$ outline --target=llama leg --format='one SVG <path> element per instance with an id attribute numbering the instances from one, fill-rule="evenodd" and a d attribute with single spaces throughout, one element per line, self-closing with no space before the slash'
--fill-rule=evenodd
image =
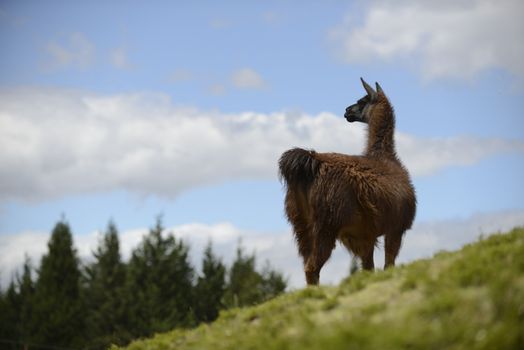
<path id="1" fill-rule="evenodd" d="M 364 270 L 373 271 L 374 269 L 374 242 L 371 244 L 366 244 L 366 246 L 362 253 L 361 260 L 362 258 L 362 267 Z"/>
<path id="2" fill-rule="evenodd" d="M 335 247 L 336 237 L 332 234 L 333 230 L 320 229 L 316 224 L 312 231 L 311 239 L 312 243 L 311 248 L 311 253 L 307 259 L 306 259 L 304 268 L 306 279 L 308 285 L 319 285 L 319 275 L 321 269 L 330 256 L 332 251 Z"/>
<path id="3" fill-rule="evenodd" d="M 312 243 L 307 225 L 302 226 L 300 225 L 295 225 L 295 237 L 299 254 L 302 257 L 304 266 L 311 255 L 312 249 Z"/>
<path id="4" fill-rule="evenodd" d="M 299 192 L 288 189 L 285 202 L 285 208 L 288 219 L 292 224 L 294 230 L 294 234 L 299 254 L 302 257 L 304 265 L 311 254 L 311 248 L 312 242 L 310 236 L 310 225 L 308 219 L 308 210 L 307 205 L 305 205 L 304 195 Z"/>
<path id="5" fill-rule="evenodd" d="M 373 250 L 372 250 L 362 257 L 362 268 L 365 270 L 371 271 L 374 270 L 374 263 Z"/>
<path id="6" fill-rule="evenodd" d="M 397 256 L 401 246 L 402 238 L 402 234 L 385 234 L 385 262 L 384 269 L 395 266 L 395 260 Z"/>

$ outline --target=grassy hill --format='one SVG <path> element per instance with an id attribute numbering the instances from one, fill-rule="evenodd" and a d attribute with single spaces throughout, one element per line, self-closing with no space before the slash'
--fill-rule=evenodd
<path id="1" fill-rule="evenodd" d="M 458 252 L 441 252 L 431 259 L 418 261 L 386 271 L 371 273 L 360 272 L 335 287 L 308 288 L 284 295 L 258 306 L 226 311 L 214 323 L 189 330 L 178 330 L 158 335 L 151 339 L 137 341 L 128 346 L 128 350 L 182 349 L 400 349 L 524 349 L 524 228 L 519 228 L 505 234 L 497 234 L 473 244 L 468 245 Z"/>

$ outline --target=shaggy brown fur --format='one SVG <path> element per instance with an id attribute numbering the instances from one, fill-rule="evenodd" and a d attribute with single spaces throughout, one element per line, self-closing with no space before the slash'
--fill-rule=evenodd
<path id="1" fill-rule="evenodd" d="M 399 251 L 404 232 L 411 227 L 416 212 L 416 196 L 407 171 L 396 156 L 394 140 L 394 129 L 395 121 L 393 109 L 385 95 L 377 84 L 377 92 L 368 90 L 368 96 L 360 100 L 358 104 L 348 107 L 358 110 L 356 115 L 346 116 L 349 121 L 361 121 L 369 123 L 367 148 L 362 156 L 353 156 L 335 153 L 321 153 L 297 148 L 289 150 L 282 155 L 279 162 L 280 174 L 287 187 L 285 206 L 287 217 L 293 227 L 299 253 L 303 259 L 307 284 L 318 284 L 320 270 L 331 254 L 337 239 L 343 243 L 346 248 L 361 259 L 363 268 L 369 270 L 374 269 L 373 252 L 379 236 L 385 235 L 385 267 L 393 266 Z M 369 86 L 364 82 L 367 91 Z"/>

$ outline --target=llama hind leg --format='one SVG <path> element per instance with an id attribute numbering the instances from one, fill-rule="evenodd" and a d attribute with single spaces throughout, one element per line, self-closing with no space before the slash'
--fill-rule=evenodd
<path id="1" fill-rule="evenodd" d="M 373 239 L 368 241 L 368 240 L 361 242 L 359 251 L 359 255 L 361 259 L 362 263 L 362 266 L 363 270 L 372 271 L 374 270 L 374 250 L 376 242 L 377 241 Z"/>
<path id="2" fill-rule="evenodd" d="M 400 249 L 402 240 L 402 233 L 398 234 L 385 234 L 385 262 L 384 269 L 395 266 L 395 261 Z"/>
<path id="3" fill-rule="evenodd" d="M 292 217 L 292 221 L 294 232 L 295 239 L 297 246 L 299 254 L 302 257 L 304 265 L 306 264 L 307 260 L 310 256 L 312 251 L 312 247 L 311 230 L 309 223 L 304 219 L 304 215 L 300 215 L 298 213 Z"/>
<path id="4" fill-rule="evenodd" d="M 335 248 L 336 238 L 332 230 L 322 229 L 315 224 L 311 233 L 311 252 L 309 256 L 305 261 L 304 269 L 305 273 L 306 281 L 308 285 L 319 285 L 319 280 L 320 270 L 331 255 L 333 249 Z"/>
<path id="5" fill-rule="evenodd" d="M 310 233 L 307 225 L 299 225 L 295 224 L 295 238 L 299 254 L 302 257 L 304 266 L 311 255 L 312 249 L 312 242 Z"/>
<path id="6" fill-rule="evenodd" d="M 308 207 L 305 203 L 304 194 L 288 189 L 285 201 L 285 208 L 288 219 L 293 227 L 294 235 L 299 254 L 302 258 L 305 266 L 307 260 L 311 254 L 312 241 L 310 232 L 311 230 L 311 224 L 310 224 Z"/>
<path id="7" fill-rule="evenodd" d="M 366 251 L 361 257 L 362 261 L 362 269 L 370 271 L 374 270 L 374 247 L 372 247 Z"/>

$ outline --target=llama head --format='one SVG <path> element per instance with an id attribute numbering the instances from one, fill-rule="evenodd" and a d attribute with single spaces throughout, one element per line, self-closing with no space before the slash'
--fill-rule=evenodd
<path id="1" fill-rule="evenodd" d="M 363 97 L 359 99 L 356 103 L 347 107 L 344 116 L 348 122 L 353 122 L 357 121 L 365 123 L 368 123 L 372 108 L 377 103 L 379 95 L 384 95 L 383 91 L 378 83 L 376 83 L 376 91 L 370 86 L 361 78 L 360 78 L 363 86 L 367 94 Z"/>

